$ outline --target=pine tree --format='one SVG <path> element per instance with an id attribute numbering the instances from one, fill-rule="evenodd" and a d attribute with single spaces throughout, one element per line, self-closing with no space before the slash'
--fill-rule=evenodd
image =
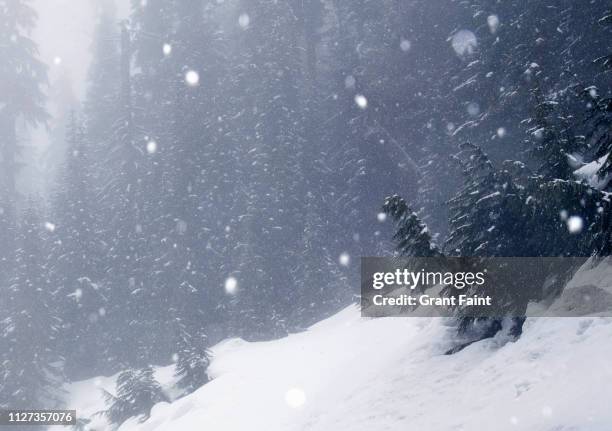
<path id="1" fill-rule="evenodd" d="M 47 120 L 48 115 L 45 109 L 45 100 L 43 88 L 47 83 L 47 75 L 46 66 L 37 58 L 38 52 L 37 44 L 30 38 L 38 17 L 29 0 L 5 0 L 0 3 L 0 39 L 4 41 L 0 46 L 0 55 L 3 63 L 0 69 L 0 228 L 0 242 L 4 245 L 0 251 L 0 286 L 7 282 L 1 278 L 10 269 L 16 231 L 17 209 L 17 199 L 16 181 L 20 166 L 19 157 L 22 148 L 17 132 L 17 121 L 22 121 L 31 126 L 35 126 Z"/>
<path id="2" fill-rule="evenodd" d="M 601 165 L 597 171 L 597 175 L 601 181 L 600 186 L 608 190 L 612 189 L 610 181 L 612 177 L 612 159 L 610 155 L 612 152 L 612 97 L 602 95 L 596 85 L 591 85 L 584 90 L 584 94 L 589 108 L 586 115 L 586 122 L 588 129 L 586 140 L 588 147 L 592 148 L 592 158 Z M 604 71 L 604 76 L 608 76 L 612 67 L 612 54 L 607 54 L 595 59 L 595 63 Z M 609 35 L 612 31 L 612 10 L 608 9 L 598 21 L 599 26 L 606 30 Z"/>
<path id="3" fill-rule="evenodd" d="M 207 337 L 203 334 L 192 335 L 181 326 L 179 336 L 175 376 L 177 379 L 177 387 L 184 391 L 185 394 L 189 394 L 205 384 L 209 381 L 207 370 L 210 363 L 210 353 L 208 349 Z"/>
<path id="4" fill-rule="evenodd" d="M 19 158 L 22 147 L 17 131 L 18 122 L 30 126 L 35 126 L 47 121 L 43 88 L 47 83 L 46 67 L 37 57 L 39 48 L 30 37 L 38 18 L 28 0 L 0 0 L 0 55 L 3 60 L 0 69 L 0 239 L 0 290 L 4 299 L 0 307 L 0 361 L 2 365 L 0 375 L 0 404 L 11 402 L 10 407 L 36 408 L 42 405 L 53 406 L 57 394 L 52 390 L 60 373 L 59 364 L 61 358 L 54 349 L 59 323 L 56 319 L 53 293 L 46 278 L 45 251 L 41 247 L 42 240 L 41 223 L 32 204 L 28 202 L 21 218 L 18 213 L 17 175 L 20 167 Z"/>
<path id="5" fill-rule="evenodd" d="M 67 371 L 71 378 L 83 377 L 93 369 L 103 371 L 111 371 L 107 364 L 103 364 L 109 341 L 104 326 L 104 322 L 108 304 L 109 292 L 103 279 L 104 273 L 104 245 L 96 230 L 100 222 L 96 216 L 97 205 L 92 169 L 94 163 L 91 159 L 85 128 L 74 109 L 67 124 L 64 163 L 60 168 L 59 177 L 53 196 L 51 215 L 54 225 L 53 232 L 49 234 L 49 239 L 52 244 L 49 259 L 49 274 L 51 281 L 59 296 L 65 299 L 66 303 L 62 304 L 61 310 L 65 319 L 62 339 L 58 341 L 66 353 Z M 91 350 L 104 351 L 105 355 L 91 355 Z"/>
<path id="6" fill-rule="evenodd" d="M 401 197 L 395 195 L 386 199 L 383 208 L 384 213 L 393 218 L 397 225 L 397 229 L 393 238 L 396 242 L 396 249 L 400 256 L 421 257 L 433 257 L 441 255 L 437 247 L 432 243 L 432 239 L 426 225 L 422 223 L 417 214 L 412 211 Z"/>
<path id="7" fill-rule="evenodd" d="M 328 228 L 322 218 L 318 209 L 316 196 L 311 192 L 307 192 L 306 198 L 304 230 L 298 251 L 294 256 L 290 272 L 293 280 L 291 296 L 294 303 L 291 307 L 289 320 L 296 329 L 302 330 L 315 323 L 324 316 L 328 315 L 353 299 L 346 272 L 341 268 L 331 254 L 329 245 L 326 240 L 326 233 Z"/>
<path id="8" fill-rule="evenodd" d="M 449 201 L 450 223 L 451 232 L 445 242 L 444 249 L 452 255 L 472 256 L 477 255 L 489 255 L 497 249 L 498 239 L 503 233 L 497 225 L 502 202 L 502 186 L 497 177 L 497 173 L 487 155 L 478 147 L 467 142 L 460 147 L 462 151 L 454 156 L 454 160 L 458 163 L 462 170 L 464 177 L 463 183 L 456 195 Z M 511 256 L 514 251 L 508 250 Z"/>
<path id="9" fill-rule="evenodd" d="M 485 264 L 488 257 L 590 256 L 596 249 L 599 240 L 597 233 L 602 227 L 602 194 L 587 185 L 565 180 L 547 180 L 543 177 L 532 175 L 522 162 L 507 161 L 499 168 L 495 168 L 483 151 L 472 144 L 465 144 L 457 157 L 465 177 L 464 184 L 451 202 L 451 232 L 445 244 L 445 250 L 448 255 L 482 257 Z M 524 314 L 528 301 L 539 301 L 552 293 L 557 295 L 562 288 L 563 276 L 553 288 L 544 286 L 544 279 L 536 278 L 515 281 L 521 289 L 494 292 L 496 298 L 508 297 L 497 302 L 507 304 L 510 308 L 499 311 L 514 317 L 507 331 L 515 336 L 520 335 L 524 318 L 516 316 Z M 465 316 L 460 316 L 459 323 L 460 332 L 476 340 L 492 336 L 503 328 L 502 320 L 490 318 L 470 318 L 470 310 L 465 310 Z M 568 228 L 567 216 L 580 218 L 585 226 L 579 233 Z M 480 293 L 477 288 L 472 293 Z M 489 286 L 487 292 L 492 294 Z"/>
<path id="10" fill-rule="evenodd" d="M 537 169 L 537 173 L 547 179 L 552 179 L 556 178 L 567 179 L 571 177 L 573 170 L 571 163 L 571 157 L 580 149 L 578 139 L 573 134 L 567 118 L 559 114 L 559 102 L 554 100 L 548 100 L 543 96 L 539 78 L 535 80 L 535 86 L 532 92 L 534 105 L 532 117 L 525 121 L 531 144 L 531 153 L 540 160 L 540 165 Z M 538 74 L 537 67 L 533 73 Z"/>
<path id="11" fill-rule="evenodd" d="M 164 393 L 159 383 L 155 380 L 153 367 L 148 366 L 141 369 L 129 369 L 121 372 L 117 378 L 115 395 L 104 390 L 108 409 L 103 412 L 111 423 L 119 425 L 131 417 L 140 417 L 142 422 L 149 417 L 152 407 L 156 404 L 163 401 L 169 401 L 167 397 Z"/>
<path id="12" fill-rule="evenodd" d="M 11 271 L 8 288 L 4 290 L 3 313 L 0 322 L 0 362 L 2 366 L 0 377 L 0 405 L 12 408 L 37 408 L 58 406 L 61 395 L 58 385 L 63 376 L 61 367 L 63 359 L 59 352 L 60 327 L 62 322 L 57 314 L 57 303 L 56 292 L 49 281 L 47 270 L 44 229 L 34 204 L 30 201 L 27 208 L 22 215 L 17 236 L 14 266 Z"/>

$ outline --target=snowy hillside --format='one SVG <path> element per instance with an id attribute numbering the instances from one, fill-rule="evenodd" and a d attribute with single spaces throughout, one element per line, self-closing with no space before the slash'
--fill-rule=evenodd
<path id="1" fill-rule="evenodd" d="M 441 319 L 413 318 L 362 319 L 356 308 L 351 307 L 305 332 L 272 342 L 248 343 L 235 338 L 214 347 L 214 360 L 210 370 L 214 380 L 194 393 L 171 404 L 162 403 L 155 406 L 150 419 L 143 423 L 131 420 L 123 424 L 119 431 L 192 431 L 200 430 L 233 431 L 256 430 L 277 431 L 480 430 L 571 430 L 608 431 L 612 422 L 612 411 L 610 407 L 612 371 L 612 319 L 596 318 L 544 318 L 527 320 L 523 337 L 517 342 L 504 344 L 500 338 L 479 342 L 452 356 L 443 355 L 446 328 Z"/>
<path id="2" fill-rule="evenodd" d="M 66 396 L 64 401 L 66 406 L 77 411 L 77 418 L 89 422 L 85 428 L 86 431 L 100 431 L 113 429 L 101 412 L 107 408 L 104 397 L 104 391 L 115 395 L 115 384 L 117 377 L 117 373 L 116 375 L 105 377 L 99 377 L 67 384 L 65 388 L 65 392 Z M 155 378 L 163 388 L 166 394 L 172 399 L 177 397 L 178 393 L 175 387 L 174 370 L 174 366 L 159 367 L 155 371 Z M 59 429 L 69 431 L 73 427 L 50 427 L 54 430 Z"/>

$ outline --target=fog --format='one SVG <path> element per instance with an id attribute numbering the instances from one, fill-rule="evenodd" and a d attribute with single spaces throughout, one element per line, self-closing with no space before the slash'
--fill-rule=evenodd
<path id="1" fill-rule="evenodd" d="M 121 373 L 104 414 L 116 426 L 132 416 L 149 415 L 152 404 L 131 401 L 156 392 L 154 402 L 165 398 L 154 381 L 152 366 L 175 364 L 182 395 L 208 382 L 209 348 L 224 339 L 269 340 L 302 331 L 355 302 L 363 302 L 359 292 L 361 256 L 486 257 L 609 256 L 612 251 L 612 113 L 611 64 L 612 17 L 607 0 L 490 1 L 471 0 L 120 0 L 0 0 L 0 379 L 0 408 L 50 408 L 67 404 L 59 388 L 67 382 Z M 459 313 L 452 319 L 457 349 L 499 333 L 520 337 L 528 302 L 547 302 L 562 289 L 530 279 L 520 291 L 520 306 L 500 295 L 502 320 Z M 467 292 L 484 298 L 479 285 Z"/>
<path id="2" fill-rule="evenodd" d="M 98 6 L 103 0 L 35 0 L 31 3 L 38 13 L 38 24 L 32 36 L 38 46 L 41 60 L 48 66 L 49 85 L 46 89 L 48 98 L 47 105 L 51 117 L 48 123 L 29 132 L 30 145 L 25 150 L 23 156 L 25 166 L 20 175 L 20 187 L 25 194 L 36 193 L 47 194 L 46 187 L 49 183 L 61 158 L 62 148 L 53 147 L 52 131 L 56 128 L 63 128 L 62 116 L 83 99 L 87 86 L 87 72 L 91 59 L 91 47 Z M 130 0 L 115 0 L 118 19 L 129 16 Z"/>

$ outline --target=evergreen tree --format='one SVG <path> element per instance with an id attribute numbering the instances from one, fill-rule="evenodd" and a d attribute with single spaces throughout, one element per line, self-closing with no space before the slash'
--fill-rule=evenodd
<path id="1" fill-rule="evenodd" d="M 18 213 L 18 193 L 16 185 L 19 168 L 22 136 L 18 136 L 18 123 L 34 127 L 47 119 L 43 89 L 47 82 L 46 66 L 37 58 L 39 48 L 30 37 L 38 18 L 29 0 L 2 0 L 0 5 L 0 55 L 3 59 L 0 68 L 0 291 L 4 299 L 0 307 L 0 404 L 6 408 L 11 407 L 35 408 L 44 405 L 53 405 L 57 394 L 53 389 L 57 383 L 61 359 L 54 347 L 59 323 L 54 312 L 54 295 L 46 277 L 45 251 L 41 246 L 42 241 L 41 222 L 33 205 L 29 202 L 21 218 Z"/>
<path id="2" fill-rule="evenodd" d="M 101 221 L 96 217 L 97 203 L 95 199 L 95 188 L 91 168 L 94 163 L 91 159 L 85 128 L 77 113 L 72 110 L 66 132 L 65 156 L 63 165 L 60 169 L 59 181 L 54 190 L 51 212 L 54 228 L 48 237 L 52 245 L 49 257 L 49 274 L 51 281 L 59 296 L 67 300 L 61 307 L 64 318 L 63 337 L 59 342 L 66 354 L 66 370 L 71 378 L 85 377 L 93 369 L 103 371 L 111 371 L 107 364 L 103 364 L 109 342 L 104 323 L 108 303 L 109 293 L 104 277 L 104 253 L 105 247 L 96 229 Z M 104 355 L 90 355 L 93 350 L 104 352 Z"/>
<path id="3" fill-rule="evenodd" d="M 2 0 L 0 4 L 0 38 L 4 41 L 0 46 L 0 55 L 3 60 L 0 69 L 0 200 L 0 241 L 3 245 L 0 251 L 0 286 L 7 282 L 1 278 L 10 269 L 16 231 L 17 209 L 17 195 L 16 182 L 20 165 L 19 156 L 22 148 L 17 132 L 17 125 L 20 120 L 31 126 L 36 126 L 47 119 L 43 89 L 47 82 L 46 66 L 37 58 L 38 52 L 37 44 L 29 37 L 36 24 L 37 15 L 29 0 Z"/>
<path id="4" fill-rule="evenodd" d="M 423 257 L 431 257 L 440 256 L 440 253 L 435 245 L 432 243 L 432 239 L 426 225 L 422 223 L 417 214 L 410 210 L 405 201 L 397 195 L 395 195 L 386 199 L 383 209 L 384 213 L 393 218 L 397 225 L 397 228 L 393 238 L 396 242 L 396 249 L 400 256 Z"/>
<path id="5" fill-rule="evenodd" d="M 3 313 L 0 323 L 0 361 L 2 368 L 0 375 L 0 405 L 6 408 L 37 408 L 58 406 L 61 394 L 58 386 L 62 378 L 62 356 L 58 353 L 61 321 L 57 314 L 58 299 L 47 275 L 46 251 L 44 247 L 45 239 L 42 223 L 31 201 L 22 215 L 17 238 L 14 265 L 10 273 L 8 289 L 4 289 Z"/>
<path id="6" fill-rule="evenodd" d="M 534 156 L 540 160 L 540 165 L 536 172 L 547 179 L 561 178 L 566 179 L 571 178 L 573 170 L 571 160 L 580 148 L 578 138 L 573 136 L 572 129 L 568 123 L 569 119 L 559 114 L 559 102 L 554 100 L 547 100 L 543 97 L 541 88 L 539 86 L 539 79 L 535 79 L 536 87 L 532 90 L 534 103 L 533 116 L 525 121 L 532 146 L 530 150 Z M 533 72 L 537 75 L 539 71 Z"/>
<path id="7" fill-rule="evenodd" d="M 587 105 L 589 108 L 586 115 L 586 122 L 588 129 L 586 140 L 588 147 L 592 149 L 591 154 L 593 159 L 602 166 L 598 166 L 597 172 L 600 182 L 597 186 L 610 190 L 610 180 L 612 177 L 612 161 L 609 156 L 612 151 L 612 134 L 611 130 L 612 122 L 612 97 L 608 95 L 602 95 L 600 92 L 606 88 L 598 88 L 597 85 L 592 85 L 583 90 L 588 101 Z M 612 54 L 608 53 L 595 59 L 594 63 L 604 71 L 604 76 L 607 77 L 610 73 L 612 62 Z M 609 36 L 612 32 L 612 10 L 607 9 L 598 20 L 599 25 Z M 607 44 L 605 48 L 609 51 Z"/>
<path id="8" fill-rule="evenodd" d="M 192 335 L 181 326 L 179 336 L 175 377 L 177 377 L 177 387 L 181 389 L 187 394 L 192 392 L 205 384 L 209 381 L 207 370 L 210 363 L 210 353 L 208 349 L 207 337 L 203 334 Z"/>
<path id="9" fill-rule="evenodd" d="M 149 417 L 152 407 L 156 404 L 163 401 L 168 402 L 168 398 L 164 393 L 159 383 L 155 380 L 153 368 L 149 366 L 139 369 L 129 369 L 121 372 L 117 378 L 115 395 L 108 392 L 104 391 L 108 407 L 108 409 L 103 412 L 111 423 L 119 425 L 131 417 L 141 417 L 141 421 L 145 420 Z"/>

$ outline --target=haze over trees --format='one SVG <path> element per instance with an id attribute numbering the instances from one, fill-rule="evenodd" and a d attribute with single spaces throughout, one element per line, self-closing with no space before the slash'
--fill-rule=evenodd
<path id="1" fill-rule="evenodd" d="M 112 0 L 99 1 L 86 98 L 70 107 L 61 164 L 48 196 L 24 196 L 16 186 L 27 129 L 46 121 L 45 98 L 46 70 L 29 35 L 37 22 L 29 0 L 0 0 L 0 407 L 39 408 L 55 405 L 57 382 L 122 372 L 109 414 L 118 422 L 134 414 L 147 414 L 153 402 L 164 399 L 149 367 L 176 362 L 181 389 L 188 393 L 207 382 L 208 347 L 229 336 L 261 341 L 301 330 L 355 300 L 360 256 L 392 254 L 395 240 L 399 254 L 487 256 L 579 256 L 610 253 L 611 106 L 610 89 L 612 11 L 608 2 L 543 1 L 257 0 L 133 0 L 129 19 L 118 22 Z M 484 322 L 484 335 L 501 330 L 501 322 Z M 523 320 L 512 323 L 517 337 Z"/>

